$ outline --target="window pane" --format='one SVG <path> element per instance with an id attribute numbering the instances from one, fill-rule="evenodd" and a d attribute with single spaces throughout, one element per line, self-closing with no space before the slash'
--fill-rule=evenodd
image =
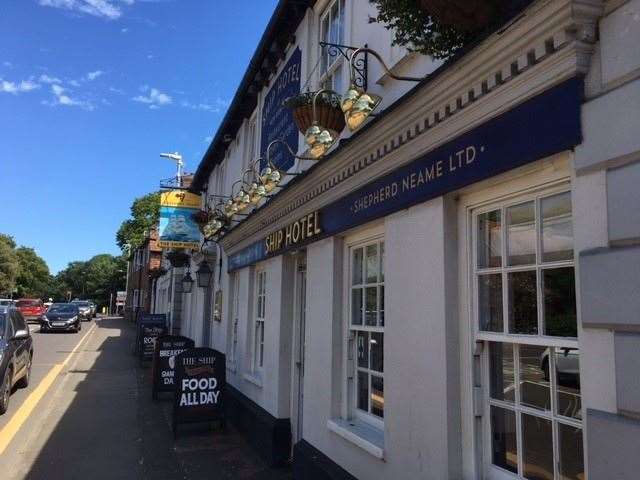
<path id="1" fill-rule="evenodd" d="M 365 368 L 369 368 L 369 349 L 368 332 L 357 332 L 357 362 L 359 367 Z"/>
<path id="2" fill-rule="evenodd" d="M 508 274 L 509 312 L 509 333 L 532 334 L 538 334 L 537 309 L 536 280 L 536 271 L 525 271 L 523 272 L 513 272 Z"/>
<path id="3" fill-rule="evenodd" d="M 567 260 L 573 258 L 573 235 L 571 201 L 571 196 L 569 192 L 564 193 L 541 199 L 542 229 L 542 239 L 543 261 L 547 262 L 552 261 Z"/>
<path id="4" fill-rule="evenodd" d="M 353 288 L 352 291 L 352 325 L 362 325 L 362 318 L 363 314 L 362 309 L 362 304 L 363 300 L 362 295 L 362 288 Z"/>
<path id="5" fill-rule="evenodd" d="M 558 414 L 564 416 L 578 419 L 582 419 L 581 408 L 581 395 L 580 384 L 579 361 L 579 350 L 567 348 L 555 348 L 555 354 L 557 390 L 557 402 Z"/>
<path id="6" fill-rule="evenodd" d="M 492 463 L 511 472 L 517 473 L 518 454 L 517 450 L 516 429 L 516 424 L 515 415 L 512 411 L 491 405 L 491 422 L 492 444 Z"/>
<path id="7" fill-rule="evenodd" d="M 502 291 L 502 278 L 500 274 L 490 274 L 488 275 L 482 275 L 478 277 L 478 312 L 479 316 L 480 330 L 484 331 L 503 332 L 503 314 Z"/>
<path id="8" fill-rule="evenodd" d="M 505 401 L 514 402 L 515 398 L 514 361 L 513 348 L 512 344 L 505 343 L 489 342 L 490 369 L 490 393 L 492 398 Z"/>
<path id="9" fill-rule="evenodd" d="M 506 212 L 508 225 L 508 265 L 519 265 L 535 263 L 536 240 L 535 219 L 535 209 L 534 202 L 529 202 L 507 208 Z"/>
<path id="10" fill-rule="evenodd" d="M 366 248 L 366 283 L 376 283 L 377 281 L 378 266 L 377 245 L 376 244 L 372 245 L 368 245 Z"/>
<path id="11" fill-rule="evenodd" d="M 353 250 L 352 276 L 352 284 L 355 285 L 362 284 L 363 258 L 363 250 L 360 248 Z"/>
<path id="12" fill-rule="evenodd" d="M 384 418 L 384 385 L 383 378 L 375 376 L 371 376 L 371 390 L 372 388 L 371 397 L 371 413 L 379 417 Z"/>
<path id="13" fill-rule="evenodd" d="M 371 369 L 379 372 L 383 372 L 384 364 L 384 337 L 383 333 L 379 332 L 372 332 L 370 341 L 371 347 Z"/>
<path id="14" fill-rule="evenodd" d="M 552 426 L 551 421 L 526 414 L 522 414 L 523 458 L 523 474 L 525 478 L 536 480 L 553 480 L 554 476 L 553 454 Z"/>
<path id="15" fill-rule="evenodd" d="M 544 317 L 545 323 L 545 335 L 569 337 L 577 337 L 576 295 L 575 292 L 575 274 L 573 266 L 564 268 L 552 269 L 543 270 Z"/>
<path id="16" fill-rule="evenodd" d="M 500 267 L 502 263 L 501 260 L 501 250 L 502 246 L 501 235 L 501 210 L 491 211 L 478 216 L 477 223 L 478 268 L 495 267 Z"/>
<path id="17" fill-rule="evenodd" d="M 365 298 L 365 321 L 366 325 L 371 326 L 377 326 L 377 287 L 366 287 Z"/>
<path id="18" fill-rule="evenodd" d="M 560 478 L 563 480 L 583 480 L 585 477 L 585 473 L 583 457 L 583 446 L 582 429 L 571 426 L 558 423 L 559 461 L 559 466 Z"/>
<path id="19" fill-rule="evenodd" d="M 551 410 L 550 393 L 550 381 L 548 367 L 544 368 L 545 362 L 548 366 L 549 358 L 549 349 L 541 346 L 523 345 L 519 345 L 520 361 L 520 389 L 521 403 L 527 406 L 544 410 Z"/>
<path id="20" fill-rule="evenodd" d="M 357 407 L 360 409 L 368 412 L 368 399 L 369 395 L 368 376 L 367 372 L 362 372 L 358 371 L 357 400 Z"/>
<path id="21" fill-rule="evenodd" d="M 384 285 L 383 285 L 379 287 L 379 306 L 380 304 L 379 311 L 379 326 L 384 326 L 384 307 L 384 295 L 385 289 Z"/>
<path id="22" fill-rule="evenodd" d="M 385 243 L 381 241 L 380 246 L 380 282 L 384 282 L 384 263 Z"/>

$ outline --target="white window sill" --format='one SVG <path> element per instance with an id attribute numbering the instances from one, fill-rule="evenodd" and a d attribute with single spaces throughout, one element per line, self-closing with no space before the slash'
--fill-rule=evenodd
<path id="1" fill-rule="evenodd" d="M 248 373 L 243 374 L 244 381 L 245 380 L 261 388 L 263 387 L 262 379 L 258 377 Z"/>
<path id="2" fill-rule="evenodd" d="M 339 419 L 332 419 L 327 421 L 327 425 L 328 429 L 345 439 L 353 443 L 378 459 L 384 460 L 384 432 L 365 423 L 356 419 L 349 421 Z"/>

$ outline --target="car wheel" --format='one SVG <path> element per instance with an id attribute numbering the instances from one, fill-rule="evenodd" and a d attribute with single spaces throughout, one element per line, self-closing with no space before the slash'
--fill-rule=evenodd
<path id="1" fill-rule="evenodd" d="M 82 330 L 82 322 L 78 321 L 77 327 L 76 331 L 78 332 Z"/>
<path id="2" fill-rule="evenodd" d="M 30 376 L 32 364 L 32 357 L 30 354 L 29 358 L 29 362 L 27 366 L 26 372 L 22 378 L 17 382 L 18 387 L 20 388 L 24 388 L 28 387 L 30 380 Z"/>
<path id="3" fill-rule="evenodd" d="M 0 414 L 4 414 L 7 410 L 9 405 L 9 401 L 11 392 L 11 379 L 12 373 L 11 369 L 7 368 L 1 388 L 0 395 Z"/>

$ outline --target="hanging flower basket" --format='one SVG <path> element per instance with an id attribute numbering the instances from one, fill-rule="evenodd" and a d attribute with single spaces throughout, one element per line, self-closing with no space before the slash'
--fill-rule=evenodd
<path id="1" fill-rule="evenodd" d="M 171 250 L 165 255 L 173 267 L 182 267 L 186 266 L 189 261 L 190 257 L 184 250 Z"/>
<path id="2" fill-rule="evenodd" d="M 316 102 L 317 121 L 322 127 L 339 133 L 344 129 L 345 125 L 344 115 L 340 107 L 340 97 L 336 94 L 325 92 L 320 95 Z M 284 106 L 293 110 L 293 114 L 294 120 L 300 132 L 304 134 L 314 121 L 313 114 L 313 99 L 316 92 L 306 92 L 289 98 L 284 101 Z"/>
<path id="3" fill-rule="evenodd" d="M 503 8 L 507 0 L 419 0 L 419 4 L 422 10 L 442 25 L 453 27 L 460 31 L 475 31 L 483 28 L 489 24 L 497 13 Z"/>
<path id="4" fill-rule="evenodd" d="M 212 219 L 212 215 L 209 211 L 203 210 L 198 210 L 192 214 L 192 218 L 198 226 L 202 234 L 203 232 L 203 227 Z"/>

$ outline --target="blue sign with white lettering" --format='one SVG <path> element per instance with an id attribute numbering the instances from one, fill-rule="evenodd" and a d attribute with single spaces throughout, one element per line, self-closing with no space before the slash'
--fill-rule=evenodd
<path id="1" fill-rule="evenodd" d="M 321 234 L 306 242 L 300 242 L 296 246 L 323 238 L 437 197 L 534 161 L 571 148 L 581 143 L 580 110 L 584 82 L 580 76 L 568 80 L 418 158 L 404 166 L 368 184 L 321 209 Z M 254 263 L 268 257 L 264 239 L 229 257 L 229 272 Z"/>
<path id="2" fill-rule="evenodd" d="M 270 142 L 276 139 L 283 139 L 295 153 L 298 148 L 299 133 L 293 118 L 292 110 L 283 106 L 284 100 L 300 93 L 301 50 L 297 47 L 283 69 L 273 83 L 272 87 L 266 95 L 264 100 L 262 112 L 261 145 L 260 151 L 262 159 L 260 166 L 261 170 L 266 164 L 266 149 Z M 294 158 L 283 145 L 276 145 L 271 150 L 271 160 L 273 164 L 285 172 L 294 165 Z"/>

